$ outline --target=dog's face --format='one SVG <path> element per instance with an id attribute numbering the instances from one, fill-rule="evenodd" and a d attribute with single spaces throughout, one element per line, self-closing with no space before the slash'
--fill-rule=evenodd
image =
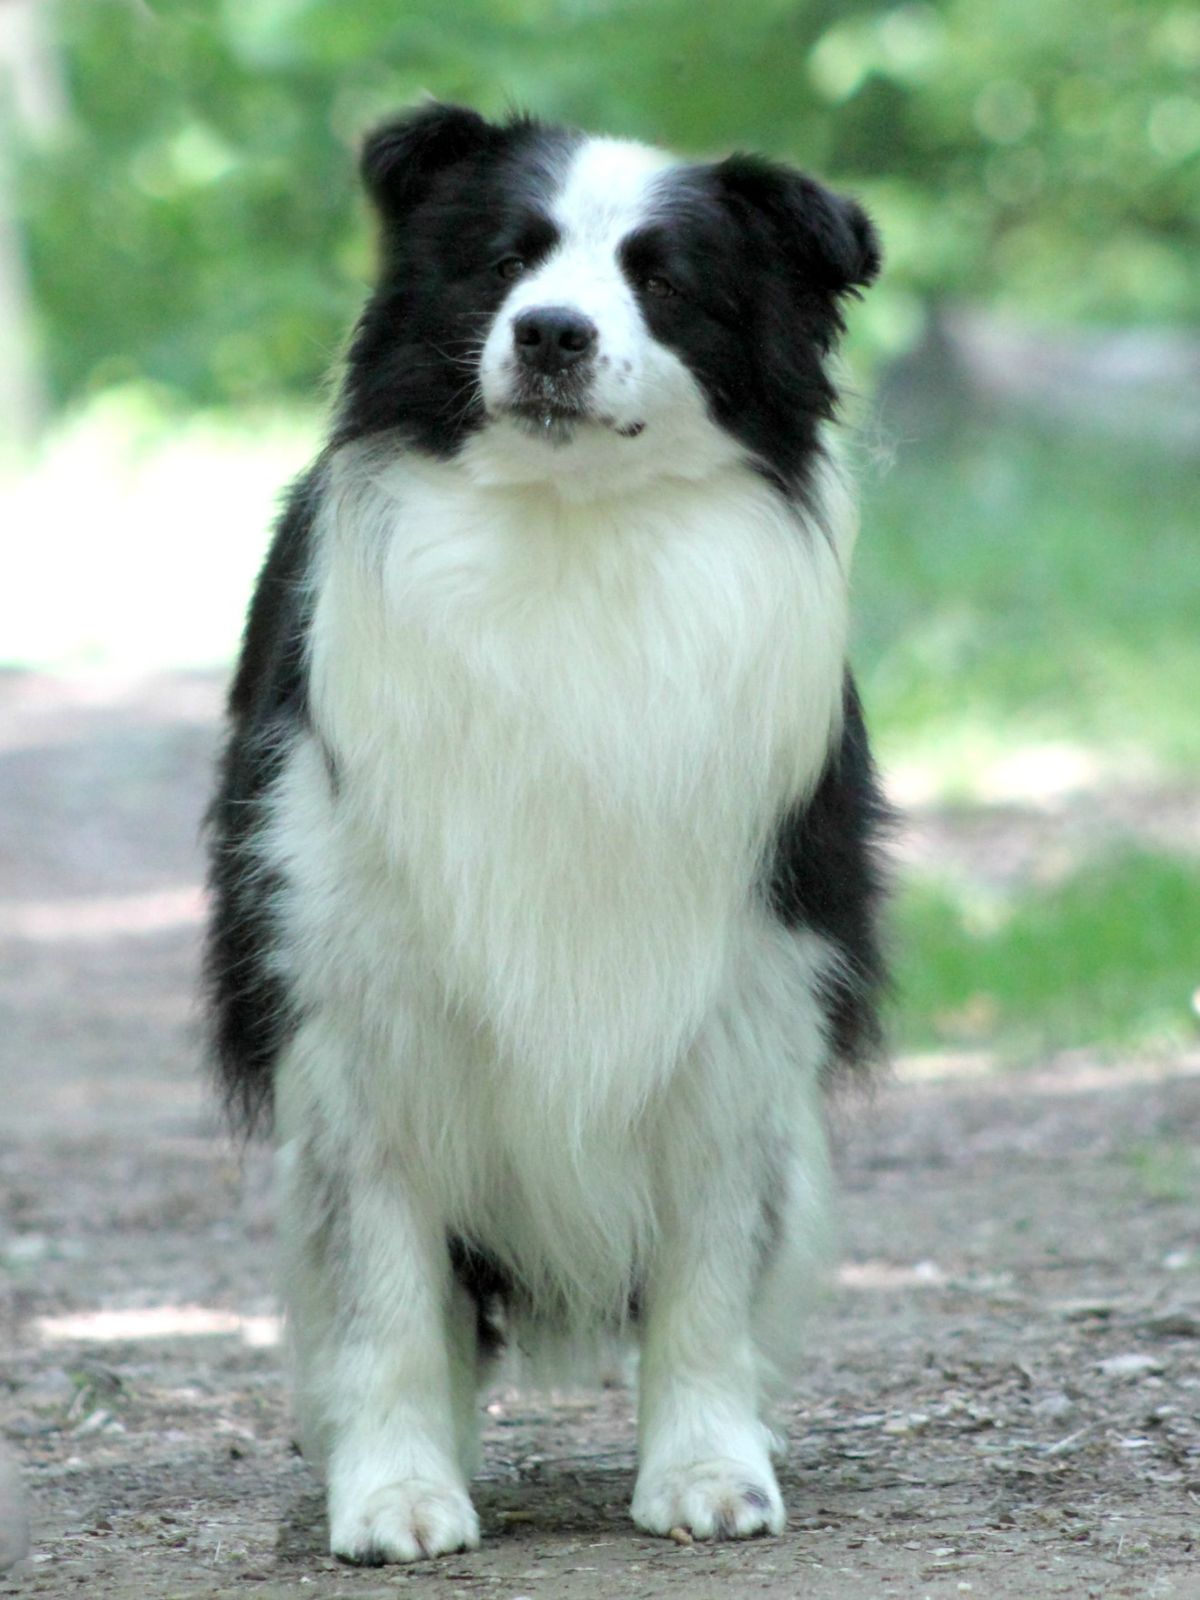
<path id="1" fill-rule="evenodd" d="M 521 120 L 500 127 L 457 107 L 432 106 L 378 131 L 364 149 L 363 175 L 383 221 L 384 271 L 352 348 L 342 420 L 343 438 L 395 427 L 426 451 L 459 458 L 477 480 L 498 484 L 555 483 L 566 493 L 597 493 L 666 476 L 700 478 L 734 459 L 745 458 L 791 491 L 802 487 L 819 422 L 830 415 L 836 398 L 824 362 L 841 328 L 838 299 L 874 278 L 879 258 L 874 232 L 861 210 L 796 172 L 748 157 L 692 167 L 639 144 L 583 136 Z"/>

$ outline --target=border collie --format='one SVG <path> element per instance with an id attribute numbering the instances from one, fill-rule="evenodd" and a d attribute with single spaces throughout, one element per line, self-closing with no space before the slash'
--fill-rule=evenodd
<path id="1" fill-rule="evenodd" d="M 740 1538 L 784 1527 L 764 1403 L 796 1364 L 798 1317 L 820 1281 L 827 1168 L 820 1090 L 839 1068 L 864 1063 L 877 1045 L 879 796 L 845 652 L 853 508 L 828 444 L 837 398 L 828 363 L 842 325 L 840 303 L 877 275 L 878 241 L 862 209 L 789 168 L 746 155 L 697 166 L 638 144 L 432 104 L 383 127 L 366 141 L 361 172 L 381 223 L 381 276 L 354 335 L 329 445 L 292 490 L 255 592 L 229 702 L 230 730 L 210 820 L 212 915 L 206 961 L 215 1054 L 230 1107 L 248 1125 L 272 1114 L 279 1147 L 280 1226 L 300 1439 L 327 1479 L 331 1550 L 354 1563 L 405 1561 L 476 1545 L 480 1526 L 467 1489 L 477 1447 L 477 1386 L 501 1340 L 527 1352 L 626 1331 L 640 1346 L 635 1523 L 651 1533 Z"/>

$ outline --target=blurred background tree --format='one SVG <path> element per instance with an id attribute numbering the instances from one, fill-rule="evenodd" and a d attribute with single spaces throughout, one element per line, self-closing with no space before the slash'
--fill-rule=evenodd
<path id="1" fill-rule="evenodd" d="M 676 0 L 0 0 L 0 396 L 13 436 L 50 420 L 37 450 L 0 481 L 0 522 L 40 535 L 13 540 L 0 597 L 0 658 L 25 667 L 225 668 L 280 485 L 305 462 L 321 432 L 320 400 L 371 273 L 371 231 L 353 174 L 357 139 L 375 120 L 429 92 L 499 115 L 513 107 L 705 156 L 751 147 L 792 160 L 861 196 L 880 222 L 887 271 L 850 318 L 865 536 L 858 556 L 855 657 L 891 790 L 908 814 L 898 909 L 902 1046 L 990 1050 L 1015 1059 L 1070 1045 L 1157 1046 L 1193 1037 L 1200 982 L 1200 717 L 1200 558 L 1197 516 L 1200 392 L 1200 6 L 1185 0 Z"/>

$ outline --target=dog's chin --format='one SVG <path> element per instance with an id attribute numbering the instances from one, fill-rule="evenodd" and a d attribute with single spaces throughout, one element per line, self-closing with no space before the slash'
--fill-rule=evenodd
<path id="1" fill-rule="evenodd" d="M 541 440 L 552 446 L 560 447 L 571 442 L 582 428 L 595 426 L 596 420 L 587 408 L 564 404 L 555 401 L 532 398 L 511 402 L 501 414 L 509 419 L 527 436 Z"/>
<path id="2" fill-rule="evenodd" d="M 609 431 L 621 438 L 632 439 L 644 432 L 645 422 L 621 423 L 614 417 L 597 412 L 587 407 L 540 399 L 521 399 L 509 403 L 494 414 L 512 422 L 528 437 L 539 439 L 553 446 L 560 447 L 570 443 L 584 430 L 600 429 Z"/>

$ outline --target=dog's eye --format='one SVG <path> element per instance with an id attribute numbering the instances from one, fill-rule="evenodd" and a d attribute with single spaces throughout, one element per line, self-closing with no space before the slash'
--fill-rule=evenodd
<path id="1" fill-rule="evenodd" d="M 667 279 L 660 275 L 653 275 L 643 278 L 641 286 L 644 292 L 652 297 L 664 299 L 674 297 L 678 292 L 674 285 Z"/>
<path id="2" fill-rule="evenodd" d="M 507 282 L 516 281 L 526 270 L 526 263 L 523 258 L 516 255 L 507 255 L 495 263 L 494 270 L 501 279 Z"/>

